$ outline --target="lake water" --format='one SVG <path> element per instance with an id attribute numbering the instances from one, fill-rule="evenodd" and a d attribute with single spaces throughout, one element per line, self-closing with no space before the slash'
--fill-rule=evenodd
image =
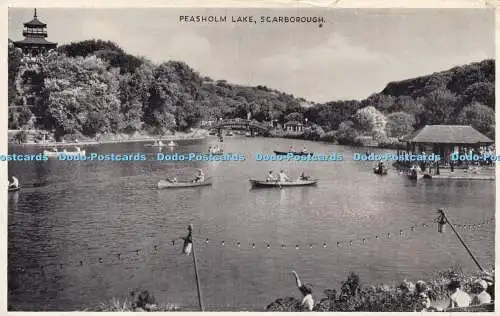
<path id="1" fill-rule="evenodd" d="M 432 180 L 413 182 L 395 172 L 383 177 L 372 174 L 373 163 L 352 161 L 352 154 L 366 149 L 294 140 L 235 137 L 225 137 L 225 152 L 246 153 L 247 160 L 239 162 L 161 162 L 152 160 L 156 149 L 144 147 L 144 143 L 116 144 L 87 147 L 87 152 L 148 153 L 151 160 L 140 162 L 69 162 L 52 160 L 45 162 L 9 162 L 9 175 L 16 175 L 25 187 L 19 193 L 9 193 L 8 264 L 9 306 L 14 310 L 34 311 L 45 310 L 77 310 L 128 294 L 133 289 L 148 289 L 159 301 L 196 309 L 197 299 L 192 257 L 183 255 L 181 241 L 172 246 L 171 240 L 185 234 L 187 225 L 192 222 L 203 298 L 207 310 L 262 310 L 277 297 L 299 296 L 291 271 L 296 270 L 304 281 L 313 284 L 316 298 L 321 297 L 323 290 L 338 287 L 351 271 L 358 273 L 364 285 L 407 279 L 414 281 L 431 277 L 437 271 L 459 266 L 466 272 L 477 268 L 448 226 L 445 234 L 439 234 L 434 220 L 437 208 L 444 208 L 452 223 L 484 225 L 473 229 L 458 229 L 483 266 L 494 264 L 494 224 L 483 223 L 495 213 L 495 181 L 466 181 Z M 254 151 L 269 153 L 278 148 L 285 151 L 291 143 L 298 149 L 306 145 L 310 151 L 326 153 L 334 152 L 343 153 L 344 162 L 256 162 Z M 264 178 L 271 168 L 277 172 L 282 168 L 295 178 L 303 170 L 320 180 L 317 186 L 281 189 L 250 189 L 248 178 Z M 174 175 L 180 180 L 193 178 L 198 167 L 214 180 L 212 187 L 156 191 L 153 186 L 168 175 Z M 173 152 L 204 152 L 215 137 L 206 141 L 180 146 Z M 36 152 L 35 148 L 13 148 L 10 152 Z M 42 186 L 32 187 L 42 181 Z"/>

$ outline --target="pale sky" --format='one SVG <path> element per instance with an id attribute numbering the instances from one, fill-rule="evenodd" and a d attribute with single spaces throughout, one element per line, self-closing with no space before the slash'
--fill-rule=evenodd
<path id="1" fill-rule="evenodd" d="M 163 8 L 147 9 L 61 9 L 43 8 L 37 10 L 39 19 L 48 25 L 48 40 L 61 44 L 95 38 L 114 41 L 128 53 L 144 56 L 158 63 L 163 61 L 176 60 L 184 61 L 201 75 L 245 85 L 264 85 L 316 102 L 351 99 L 362 99 L 383 89 L 388 82 L 411 78 L 490 58 L 495 57 L 494 32 L 494 11 L 482 9 L 310 9 L 212 9 L 208 10 Z M 232 15 L 275 16 L 295 15 L 323 16 L 326 22 L 321 29 L 315 24 L 253 24 L 179 23 L 179 15 L 227 15 L 229 20 Z M 9 13 L 9 39 L 22 40 L 22 23 L 33 19 L 33 9 L 10 8 Z"/>

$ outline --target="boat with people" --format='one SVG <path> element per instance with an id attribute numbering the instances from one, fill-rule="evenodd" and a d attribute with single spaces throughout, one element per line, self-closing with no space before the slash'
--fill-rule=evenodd
<path id="1" fill-rule="evenodd" d="M 217 145 L 212 145 L 214 146 L 210 146 L 208 150 L 208 153 L 214 155 L 220 155 L 224 153 L 224 151 L 222 147 Z"/>
<path id="2" fill-rule="evenodd" d="M 12 182 L 9 181 L 8 186 L 8 192 L 13 192 L 18 191 L 22 188 L 21 187 L 19 183 L 19 180 L 14 176 L 12 176 Z"/>
<path id="3" fill-rule="evenodd" d="M 178 182 L 174 182 L 165 180 L 160 180 L 157 184 L 157 189 L 167 189 L 180 188 L 199 187 L 206 186 L 210 186 L 212 185 L 212 181 L 211 177 L 209 177 L 204 179 L 204 181 L 195 182 L 195 181 Z"/>
<path id="4" fill-rule="evenodd" d="M 283 181 L 275 180 L 277 181 L 272 181 L 260 180 L 250 179 L 250 184 L 251 182 L 252 187 L 267 188 L 277 188 L 288 187 L 307 186 L 311 186 L 316 185 L 318 181 L 314 179 L 306 180 L 299 180 Z"/>
<path id="5" fill-rule="evenodd" d="M 299 156 L 303 156 L 314 155 L 314 153 L 308 152 L 298 152 L 292 151 L 288 152 L 276 151 L 275 149 L 274 153 L 281 156 L 285 155 L 285 156 L 290 154 Z"/>
<path id="6" fill-rule="evenodd" d="M 233 133 L 230 131 L 229 130 L 226 134 L 226 136 L 233 136 Z"/>
<path id="7" fill-rule="evenodd" d="M 44 150 L 43 153 L 45 156 L 50 157 L 58 157 L 59 155 L 74 156 L 83 156 L 87 153 L 86 152 L 85 150 L 81 150 L 80 147 L 75 147 L 75 151 L 68 151 L 65 149 L 62 151 L 60 151 L 56 148 L 51 149 L 53 150 Z"/>

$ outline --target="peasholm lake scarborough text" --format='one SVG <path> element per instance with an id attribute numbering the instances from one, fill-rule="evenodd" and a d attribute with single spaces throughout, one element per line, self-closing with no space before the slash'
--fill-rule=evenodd
<path id="1" fill-rule="evenodd" d="M 269 23 L 325 23 L 324 17 L 316 16 L 258 16 L 260 17 L 252 16 L 179 16 L 179 22 L 186 23 L 241 23 L 239 22 Z"/>

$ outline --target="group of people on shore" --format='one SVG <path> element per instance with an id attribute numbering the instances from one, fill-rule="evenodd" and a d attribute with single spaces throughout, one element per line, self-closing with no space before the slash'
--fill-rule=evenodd
<path id="1" fill-rule="evenodd" d="M 426 282 L 419 280 L 414 284 L 410 282 L 405 282 L 397 288 L 408 293 L 415 293 L 418 297 L 420 307 L 415 310 L 417 312 L 446 311 L 452 308 L 463 308 L 488 304 L 493 303 L 494 291 L 494 284 L 493 277 L 486 273 L 485 276 L 474 281 L 472 287 L 470 295 L 461 289 L 461 282 L 458 280 L 451 280 L 447 285 L 446 289 L 449 300 L 449 305 L 445 308 L 439 308 L 431 305 L 431 300 L 429 296 L 430 289 Z M 313 311 L 315 304 L 312 295 L 312 286 L 308 284 L 303 284 L 295 271 L 291 271 L 296 280 L 296 284 L 303 297 L 301 304 L 303 308 L 309 311 Z"/>

